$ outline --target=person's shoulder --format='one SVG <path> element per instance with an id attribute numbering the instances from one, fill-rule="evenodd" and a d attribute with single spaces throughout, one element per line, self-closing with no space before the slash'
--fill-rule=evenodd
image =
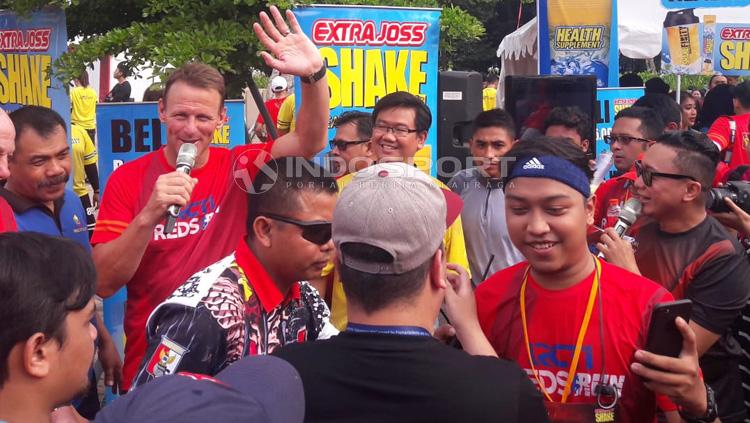
<path id="1" fill-rule="evenodd" d="M 501 290 L 508 286 L 509 282 L 529 264 L 525 261 L 523 261 L 514 265 L 501 270 L 491 275 L 477 287 L 476 292 L 478 297 L 490 292 Z"/>
<path id="2" fill-rule="evenodd" d="M 158 160 L 157 154 L 163 154 L 162 150 L 160 149 L 124 163 L 115 169 L 112 173 L 109 179 L 110 180 L 127 177 L 136 177 L 141 178 L 147 168 L 152 165 L 159 162 Z"/>
<path id="3" fill-rule="evenodd" d="M 478 177 L 477 168 L 468 168 L 459 171 L 451 178 L 447 184 L 448 188 L 457 193 L 460 194 L 464 191 L 464 187 L 469 183 L 477 179 Z"/>
<path id="4" fill-rule="evenodd" d="M 336 179 L 337 184 L 339 188 L 339 192 L 341 192 L 346 186 L 350 184 L 354 177 L 355 173 L 348 173 L 348 174 L 341 176 Z"/>
<path id="5" fill-rule="evenodd" d="M 643 276 L 635 274 L 623 268 L 601 261 L 602 265 L 602 286 L 617 287 L 617 292 L 627 294 L 627 296 L 619 298 L 622 302 L 626 301 L 627 297 L 636 298 L 651 298 L 656 292 L 665 291 L 660 284 Z"/>

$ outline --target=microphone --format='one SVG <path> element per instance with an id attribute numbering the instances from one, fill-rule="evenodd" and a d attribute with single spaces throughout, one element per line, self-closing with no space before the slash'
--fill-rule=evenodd
<path id="1" fill-rule="evenodd" d="M 176 171 L 189 175 L 195 163 L 197 152 L 197 147 L 193 144 L 185 143 L 181 145 L 176 161 Z M 180 206 L 172 204 L 167 208 L 164 234 L 170 234 L 174 229 L 177 217 L 180 211 Z"/>
<path id="2" fill-rule="evenodd" d="M 614 228 L 614 230 L 621 239 L 629 229 L 635 222 L 642 212 L 642 205 L 639 200 L 632 198 L 626 201 L 621 210 Z"/>
<path id="3" fill-rule="evenodd" d="M 639 217 L 642 211 L 642 205 L 639 200 L 632 198 L 626 201 L 622 207 L 617 220 L 613 228 L 619 237 L 623 238 L 626 233 Z M 596 257 L 604 258 L 604 255 L 601 251 Z"/>

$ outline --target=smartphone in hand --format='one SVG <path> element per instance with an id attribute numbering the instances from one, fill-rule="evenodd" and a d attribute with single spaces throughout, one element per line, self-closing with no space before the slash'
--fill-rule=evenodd
<path id="1" fill-rule="evenodd" d="M 645 350 L 655 354 L 677 358 L 682 350 L 683 340 L 682 335 L 675 323 L 676 317 L 682 317 L 687 323 L 690 319 L 692 307 L 692 301 L 688 299 L 684 299 L 676 301 L 658 304 L 654 308 L 651 317 Z"/>

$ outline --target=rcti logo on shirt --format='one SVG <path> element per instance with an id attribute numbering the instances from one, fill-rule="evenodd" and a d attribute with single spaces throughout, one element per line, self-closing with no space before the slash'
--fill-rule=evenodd
<path id="1" fill-rule="evenodd" d="M 155 377 L 158 377 L 171 374 L 176 370 L 184 355 L 189 350 L 166 337 L 162 337 L 162 341 L 155 351 L 150 360 L 147 369 L 148 373 Z"/>

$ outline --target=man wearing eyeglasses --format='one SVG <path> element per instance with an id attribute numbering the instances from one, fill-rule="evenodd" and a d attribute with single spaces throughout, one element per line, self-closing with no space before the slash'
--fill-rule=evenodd
<path id="1" fill-rule="evenodd" d="M 432 122 L 431 111 L 419 97 L 404 91 L 400 91 L 386 95 L 377 102 L 372 113 L 373 128 L 370 144 L 376 162 L 401 162 L 414 165 L 416 153 L 423 148 Z M 444 239 L 447 262 L 454 263 L 469 269 L 461 219 L 460 217 L 446 229 Z M 339 330 L 343 330 L 347 324 L 346 297 L 339 276 L 335 274 L 332 286 L 331 317 L 332 322 Z M 354 173 L 338 178 L 339 189 L 343 190 L 352 180 Z M 334 265 L 330 262 L 321 275 L 327 278 L 334 270 Z M 449 189 L 446 185 L 433 178 L 436 185 L 443 189 Z"/>
<path id="2" fill-rule="evenodd" d="M 372 136 L 372 117 L 370 113 L 355 111 L 349 111 L 343 113 L 336 118 L 333 125 L 336 129 L 334 137 L 330 142 L 331 154 L 337 159 L 339 166 L 339 170 L 338 174 L 343 175 L 357 172 L 362 169 L 371 165 L 373 161 L 373 153 L 371 148 L 370 139 Z"/>
<path id="3" fill-rule="evenodd" d="M 629 243 L 619 239 L 611 228 L 606 230 L 598 246 L 610 262 L 659 283 L 671 292 L 676 299 L 688 298 L 693 302 L 690 325 L 696 334 L 697 348 L 705 381 L 715 391 L 721 422 L 742 422 L 746 417 L 739 365 L 741 350 L 737 341 L 732 334 L 732 326 L 750 297 L 750 267 L 741 246 L 705 208 L 705 196 L 713 181 L 720 154 L 705 135 L 688 131 L 663 134 L 644 155 L 643 159 L 635 164 L 637 178 L 633 186 L 633 195 L 643 203 L 643 215 L 651 219 L 640 227 L 635 238 L 637 245 L 634 255 Z"/>
<path id="4" fill-rule="evenodd" d="M 338 191 L 336 181 L 313 163 L 297 156 L 269 161 L 253 181 L 254 191 L 248 204 L 247 236 L 239 241 L 233 253 L 193 275 L 153 311 L 147 322 L 147 348 L 133 385 L 139 386 L 157 377 L 182 371 L 213 375 L 243 356 L 269 354 L 283 345 L 328 337 L 338 332 L 329 324 L 329 310 L 317 291 L 306 281 L 318 276 L 332 257 L 331 224 Z"/>
<path id="5" fill-rule="evenodd" d="M 631 196 L 631 188 L 636 178 L 633 168 L 634 161 L 647 150 L 650 139 L 654 140 L 663 132 L 664 123 L 658 114 L 651 109 L 643 107 L 632 107 L 621 110 L 616 116 L 611 133 L 604 136 L 604 140 L 610 147 L 613 157 L 613 163 L 619 175 L 606 181 L 599 186 L 595 192 L 596 200 L 594 219 L 594 224 L 603 228 L 612 227 L 616 222 L 622 206 Z"/>

